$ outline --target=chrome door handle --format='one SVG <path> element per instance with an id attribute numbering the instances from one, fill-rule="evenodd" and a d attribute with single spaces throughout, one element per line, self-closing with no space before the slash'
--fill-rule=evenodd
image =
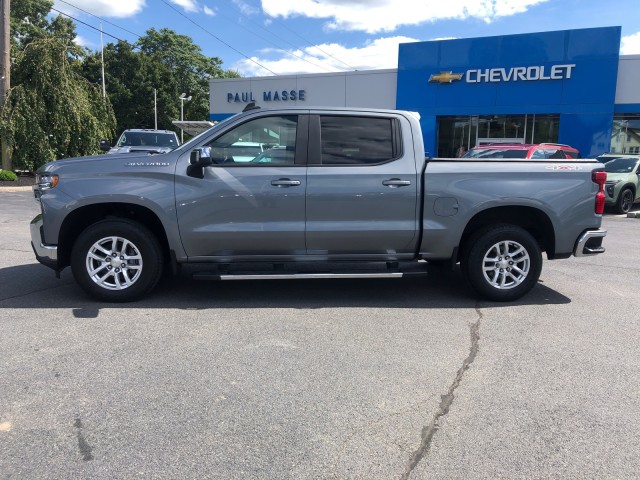
<path id="1" fill-rule="evenodd" d="M 297 186 L 301 185 L 301 181 L 297 180 L 291 180 L 287 178 L 283 178 L 276 180 L 272 180 L 271 183 L 272 186 L 282 187 Z"/>
<path id="2" fill-rule="evenodd" d="M 397 178 L 391 178 L 393 179 L 386 180 L 382 182 L 383 185 L 388 186 L 392 188 L 396 188 L 404 186 L 408 186 L 411 185 L 411 181 L 407 180 L 401 180 Z"/>

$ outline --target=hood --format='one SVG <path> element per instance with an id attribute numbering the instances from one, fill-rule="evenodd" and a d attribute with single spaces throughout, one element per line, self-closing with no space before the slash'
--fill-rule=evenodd
<path id="1" fill-rule="evenodd" d="M 611 173 L 607 172 L 607 176 L 606 181 L 610 182 L 613 181 L 624 181 L 628 179 L 630 175 L 636 176 L 636 174 L 628 173 Z"/>
<path id="2" fill-rule="evenodd" d="M 163 155 L 152 155 L 146 152 L 135 152 L 124 155 L 119 155 L 105 154 L 70 158 L 62 159 L 47 163 L 39 168 L 37 172 L 54 172 L 63 169 L 69 168 L 76 171 L 97 170 L 119 168 L 114 166 L 124 166 L 124 162 L 150 162 L 163 156 L 163 161 L 167 161 Z"/>

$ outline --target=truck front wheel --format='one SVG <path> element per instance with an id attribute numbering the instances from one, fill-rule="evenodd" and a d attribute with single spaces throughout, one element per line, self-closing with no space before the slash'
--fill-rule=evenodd
<path id="1" fill-rule="evenodd" d="M 512 225 L 495 225 L 478 232 L 472 236 L 467 244 L 466 254 L 463 258 L 462 266 L 472 287 L 484 298 L 495 301 L 508 301 L 518 299 L 531 290 L 537 282 L 541 273 L 542 259 L 540 246 L 529 232 L 519 227 Z"/>
<path id="2" fill-rule="evenodd" d="M 161 277 L 163 265 L 162 251 L 156 238 L 151 231 L 142 225 L 126 219 L 100 221 L 90 226 L 81 233 L 74 245 L 71 257 L 71 267 L 76 282 L 90 295 L 100 300 L 111 302 L 127 302 L 137 299 L 151 291 Z"/>

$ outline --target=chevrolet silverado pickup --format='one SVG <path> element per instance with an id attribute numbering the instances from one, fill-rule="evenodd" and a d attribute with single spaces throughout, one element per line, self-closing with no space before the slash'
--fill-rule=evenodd
<path id="1" fill-rule="evenodd" d="M 95 156 L 54 161 L 39 168 L 34 193 L 42 212 L 31 221 L 32 245 L 38 261 L 58 272 L 70 265 L 75 281 L 90 295 L 102 301 L 123 302 L 137 299 L 152 291 L 167 266 L 173 273 L 183 264 L 208 263 L 211 271 L 196 273 L 197 278 L 225 280 L 246 279 L 400 277 L 407 274 L 425 274 L 427 263 L 457 265 L 480 297 L 496 301 L 515 300 L 534 288 L 540 276 L 543 251 L 549 260 L 600 254 L 606 232 L 601 228 L 606 174 L 598 161 L 566 159 L 429 159 L 425 154 L 418 114 L 406 111 L 365 109 L 309 108 L 263 109 L 255 107 L 227 119 L 170 152 Z M 233 159 L 238 144 L 259 144 L 263 152 L 254 158 Z"/>

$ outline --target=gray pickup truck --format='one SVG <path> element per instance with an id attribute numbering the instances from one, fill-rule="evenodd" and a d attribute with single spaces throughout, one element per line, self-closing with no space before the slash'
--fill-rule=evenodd
<path id="1" fill-rule="evenodd" d="M 130 302 L 152 291 L 167 265 L 175 273 L 182 264 L 209 263 L 212 271 L 199 271 L 198 279 L 244 279 L 398 277 L 426 273 L 426 263 L 461 264 L 461 270 L 480 297 L 501 302 L 520 298 L 539 281 L 543 251 L 550 260 L 603 253 L 601 224 L 606 176 L 599 162 L 580 160 L 538 160 L 426 159 L 418 115 L 407 111 L 361 109 L 293 108 L 269 110 L 254 108 L 227 119 L 167 154 L 108 155 L 61 160 L 44 165 L 38 172 L 34 192 L 43 212 L 31 221 L 32 245 L 38 261 L 58 272 L 69 265 L 79 286 L 100 301 Z M 252 145 L 255 157 L 247 156 L 247 145 Z"/>

